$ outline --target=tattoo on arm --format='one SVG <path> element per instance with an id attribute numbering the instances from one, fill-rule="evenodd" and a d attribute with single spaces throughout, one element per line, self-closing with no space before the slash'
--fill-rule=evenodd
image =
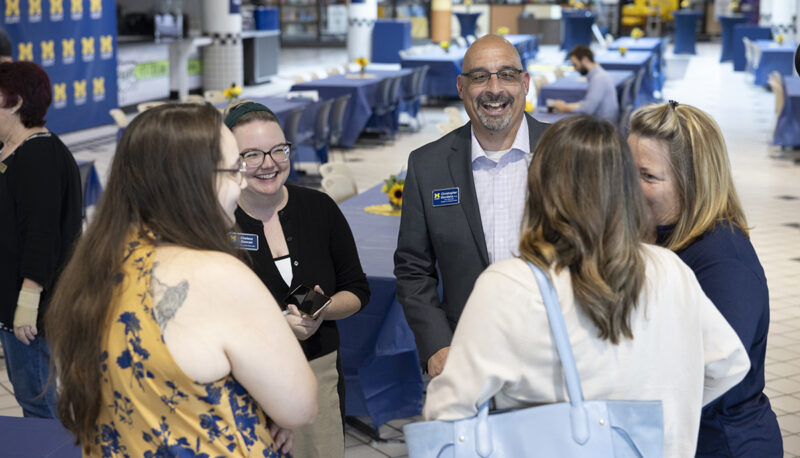
<path id="1" fill-rule="evenodd" d="M 174 285 L 168 285 L 159 280 L 155 274 L 156 264 L 154 264 L 151 277 L 151 286 L 154 303 L 154 316 L 163 333 L 167 325 L 184 303 L 188 293 L 189 286 L 188 281 L 183 280 Z"/>

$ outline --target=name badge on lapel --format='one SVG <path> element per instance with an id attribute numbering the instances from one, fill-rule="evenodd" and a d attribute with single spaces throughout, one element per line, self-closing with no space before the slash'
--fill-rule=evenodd
<path id="1" fill-rule="evenodd" d="M 460 194 L 458 186 L 453 188 L 434 190 L 432 193 L 432 203 L 433 207 L 449 206 L 452 205 L 460 204 Z"/>
<path id="2" fill-rule="evenodd" d="M 236 248 L 249 251 L 258 251 L 259 247 L 258 237 L 256 234 L 240 233 L 231 232 L 229 235 Z"/>

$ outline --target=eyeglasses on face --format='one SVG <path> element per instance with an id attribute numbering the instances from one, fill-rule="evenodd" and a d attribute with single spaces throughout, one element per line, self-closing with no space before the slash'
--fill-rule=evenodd
<path id="1" fill-rule="evenodd" d="M 282 163 L 288 161 L 292 152 L 292 144 L 289 142 L 285 142 L 274 146 L 268 151 L 264 151 L 256 149 L 250 149 L 240 154 L 248 169 L 252 169 L 260 167 L 268 154 L 275 163 Z"/>
<path id="2" fill-rule="evenodd" d="M 525 70 L 512 68 L 506 68 L 495 72 L 490 72 L 483 70 L 478 70 L 462 74 L 462 76 L 466 77 L 474 84 L 480 85 L 488 83 L 492 75 L 496 75 L 498 79 L 501 83 L 512 83 L 518 81 L 519 75 Z"/>
<path id="3" fill-rule="evenodd" d="M 225 172 L 234 174 L 240 184 L 242 179 L 242 174 L 248 170 L 245 160 L 240 158 L 238 164 L 239 168 L 223 169 L 216 169 L 216 172 L 221 173 Z"/>
<path id="4" fill-rule="evenodd" d="M 240 159 L 238 163 L 239 168 L 223 169 L 216 169 L 217 172 L 242 173 L 247 171 L 247 165 L 245 160 L 244 159 Z"/>

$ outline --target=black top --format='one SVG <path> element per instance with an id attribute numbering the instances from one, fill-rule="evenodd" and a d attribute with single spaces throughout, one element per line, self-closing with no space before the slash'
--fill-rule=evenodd
<path id="1" fill-rule="evenodd" d="M 352 233 L 346 220 L 335 202 L 328 196 L 318 191 L 286 184 L 288 192 L 288 200 L 285 207 L 278 212 L 279 218 L 290 254 L 293 276 L 291 286 L 285 283 L 276 266 L 264 234 L 263 223 L 249 216 L 239 207 L 236 211 L 236 220 L 243 232 L 258 235 L 258 251 L 249 251 L 252 261 L 252 268 L 283 308 L 283 298 L 296 286 L 303 284 L 311 288 L 318 284 L 327 295 L 332 295 L 340 291 L 348 291 L 359 297 L 362 309 L 369 300 L 370 292 L 366 276 L 362 269 Z M 335 321 L 325 320 L 314 335 L 300 343 L 308 359 L 312 360 L 337 350 L 339 346 L 338 330 Z"/>
<path id="2" fill-rule="evenodd" d="M 764 370 L 769 322 L 769 296 L 765 274 L 752 244 L 740 229 L 726 222 L 717 224 L 714 229 L 705 233 L 677 254 L 693 271 L 702 289 L 734 329 L 748 352 L 751 366 L 743 381 L 703 408 L 697 448 L 697 456 L 783 457 L 781 434 L 777 420 L 763 391 L 765 385 Z M 674 229 L 674 225 L 658 227 L 658 242 L 663 243 Z"/>
<path id="3" fill-rule="evenodd" d="M 71 153 L 56 135 L 49 133 L 32 135 L 2 163 L 7 167 L 0 175 L 0 263 L 0 327 L 11 331 L 19 291 L 24 278 L 29 278 L 44 287 L 40 303 L 38 328 L 41 334 L 41 320 L 59 269 L 63 266 L 80 231 L 82 218 L 81 183 L 79 169 Z"/>

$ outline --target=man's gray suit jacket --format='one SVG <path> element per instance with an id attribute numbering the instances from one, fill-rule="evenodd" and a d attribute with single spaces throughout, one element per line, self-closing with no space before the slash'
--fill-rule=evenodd
<path id="1" fill-rule="evenodd" d="M 442 348 L 449 346 L 457 323 L 468 297 L 479 274 L 489 265 L 489 261 L 472 171 L 471 156 L 471 122 L 447 135 L 412 152 L 409 158 L 404 190 L 402 214 L 397 247 L 394 257 L 398 299 L 414 333 L 423 368 L 431 356 Z M 459 188 L 459 204 L 433 207 L 433 191 Z M 548 125 L 540 122 L 527 114 L 531 152 Z M 438 290 L 440 276 L 443 295 L 441 301 Z"/>

